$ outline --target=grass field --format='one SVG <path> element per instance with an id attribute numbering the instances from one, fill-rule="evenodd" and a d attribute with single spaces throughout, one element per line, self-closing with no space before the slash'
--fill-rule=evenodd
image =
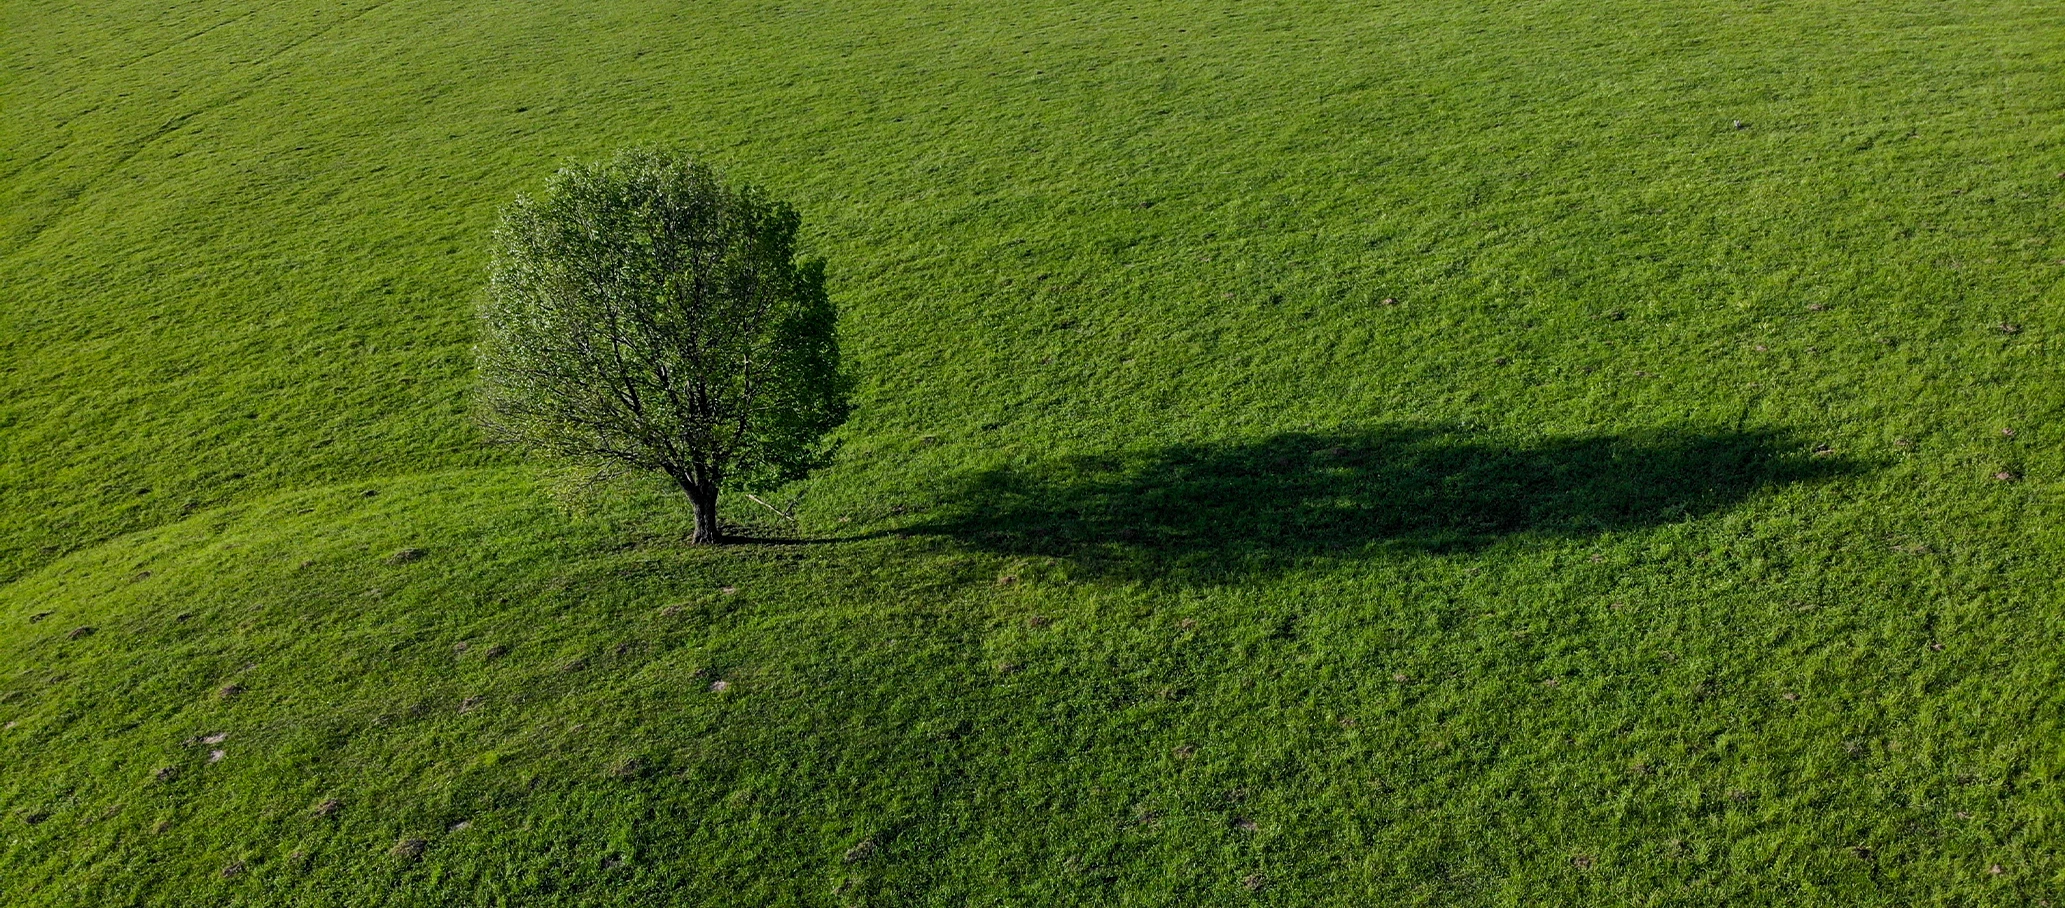
<path id="1" fill-rule="evenodd" d="M 1260 3 L 703 3 L 18 3 L 0 12 L 0 886 L 4 905 L 2065 905 L 2065 498 L 2065 34 L 2055 5 L 2021 0 Z M 830 273 L 863 386 L 839 464 L 804 487 L 797 543 L 690 549 L 685 501 L 640 489 L 572 514 L 546 493 L 546 473 L 484 446 L 466 416 L 473 313 L 496 209 L 570 161 L 649 141 L 681 144 L 795 202 Z M 764 536 L 790 530 L 740 499 L 730 516 Z"/>

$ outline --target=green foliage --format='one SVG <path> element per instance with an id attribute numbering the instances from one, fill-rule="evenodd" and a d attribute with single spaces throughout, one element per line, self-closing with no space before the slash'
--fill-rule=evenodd
<path id="1" fill-rule="evenodd" d="M 2024 0 L 1462 2 L 625 2 L 18 2 L 0 5 L 0 570 L 0 905 L 14 906 L 1255 905 L 2033 906 L 2061 899 L 2065 515 L 2064 221 L 2065 61 L 2055 3 Z M 624 484 L 572 522 L 548 498 L 539 467 L 484 444 L 472 419 L 477 294 L 497 211 L 564 161 L 681 137 L 810 213 L 799 243 L 830 258 L 845 351 L 866 366 L 837 462 L 811 479 L 797 544 L 701 548 L 666 481 Z M 734 495 L 727 522 L 775 521 Z"/>
<path id="2" fill-rule="evenodd" d="M 797 213 L 753 187 L 727 187 L 711 169 L 678 152 L 634 148 L 603 164 L 570 166 L 558 172 L 539 201 L 521 195 L 502 217 L 477 349 L 484 426 L 496 437 L 529 450 L 595 467 L 599 475 L 625 469 L 663 473 L 691 497 L 699 519 L 697 541 L 713 541 L 718 492 L 728 484 L 769 485 L 799 480 L 829 461 L 825 436 L 848 418 L 850 379 L 841 373 L 835 310 L 825 291 L 823 261 L 796 259 Z"/>

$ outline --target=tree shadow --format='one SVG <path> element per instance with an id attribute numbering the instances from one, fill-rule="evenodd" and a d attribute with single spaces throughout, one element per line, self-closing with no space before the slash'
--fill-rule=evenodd
<path id="1" fill-rule="evenodd" d="M 1254 442 L 1177 446 L 1153 451 L 1081 457 L 980 471 L 954 481 L 929 520 L 901 532 L 950 538 L 966 546 L 998 553 L 1059 558 L 1093 574 L 1198 580 L 1264 572 L 1305 561 L 1411 553 L 1466 553 L 1511 536 L 1577 537 L 1684 521 L 1736 505 L 1762 487 L 1816 481 L 1861 472 L 1865 465 L 1813 449 L 1784 431 L 1683 431 L 1554 438 L 1513 447 L 1462 429 L 1392 427 L 1368 431 L 1282 434 Z"/>

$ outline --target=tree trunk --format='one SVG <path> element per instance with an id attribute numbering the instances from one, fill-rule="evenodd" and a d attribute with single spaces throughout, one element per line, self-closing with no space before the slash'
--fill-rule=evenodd
<path id="1" fill-rule="evenodd" d="M 718 490 L 714 485 L 707 487 L 685 485 L 684 489 L 690 498 L 693 509 L 695 522 L 691 543 L 696 545 L 713 544 L 722 541 L 718 520 Z"/>

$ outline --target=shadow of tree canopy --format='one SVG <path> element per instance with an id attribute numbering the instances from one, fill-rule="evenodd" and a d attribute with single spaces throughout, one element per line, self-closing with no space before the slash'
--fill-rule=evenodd
<path id="1" fill-rule="evenodd" d="M 930 520 L 903 533 L 947 537 L 979 550 L 1061 558 L 1093 573 L 1195 579 L 1257 572 L 1312 559 L 1353 558 L 1393 553 L 1464 553 L 1513 536 L 1575 537 L 1682 521 L 1733 506 L 1761 487 L 1815 481 L 1862 471 L 1863 465 L 1819 452 L 1782 431 L 1678 431 L 1555 438 L 1512 447 L 1460 429 L 1395 427 L 1344 433 L 1289 433 L 1245 443 L 1185 445 L 1143 452 L 1088 456 L 981 471 L 952 481 Z"/>

